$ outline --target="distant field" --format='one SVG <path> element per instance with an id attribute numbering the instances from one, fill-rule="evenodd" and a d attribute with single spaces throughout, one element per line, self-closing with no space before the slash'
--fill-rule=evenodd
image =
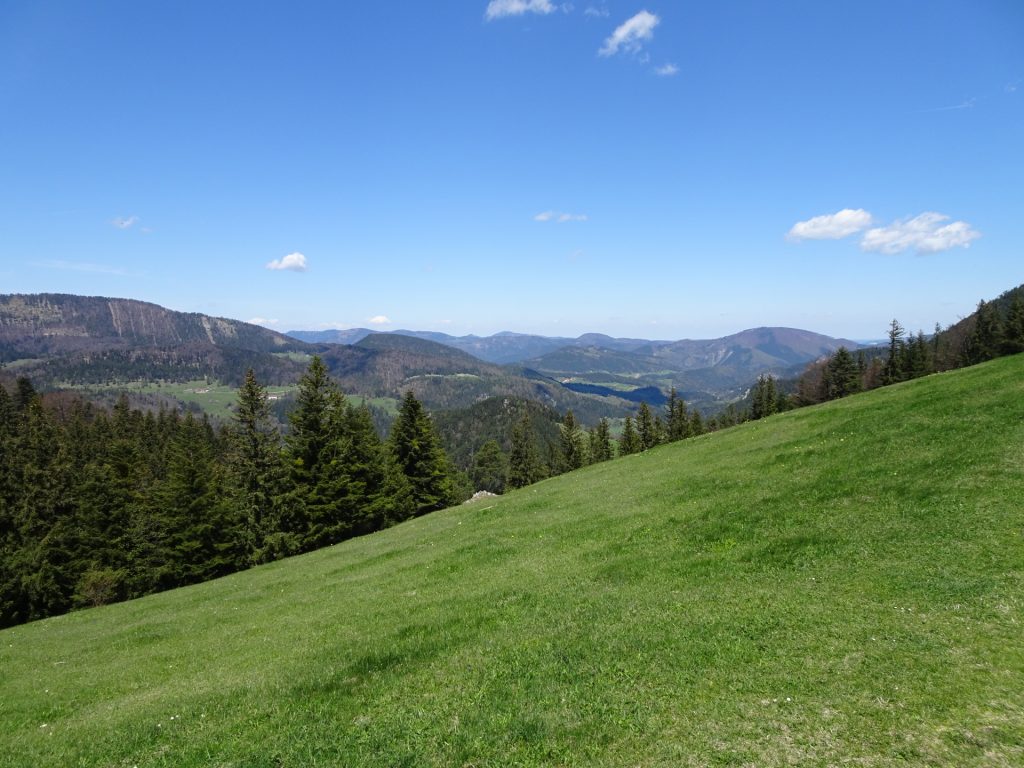
<path id="1" fill-rule="evenodd" d="M 123 391 L 144 394 L 160 394 L 188 403 L 193 403 L 212 416 L 227 418 L 231 415 L 233 406 L 237 403 L 238 388 L 224 385 L 207 383 L 203 379 L 186 382 L 134 382 L 105 385 L 61 385 L 65 388 L 81 392 L 84 394 Z M 266 388 L 269 398 L 276 399 L 294 393 L 298 388 L 294 385 L 287 386 L 270 386 Z"/>
<path id="2" fill-rule="evenodd" d="M 973 766 L 1020 768 L 1024 756 L 1024 355 L 780 415 L 563 475 L 513 493 L 424 516 L 386 531 L 209 583 L 0 631 L 0 766 L 295 768 L 299 766 L 866 766 Z"/>

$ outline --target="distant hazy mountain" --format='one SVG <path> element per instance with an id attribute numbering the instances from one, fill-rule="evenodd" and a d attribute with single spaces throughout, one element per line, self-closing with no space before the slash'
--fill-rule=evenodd
<path id="1" fill-rule="evenodd" d="M 484 361 L 500 364 L 516 363 L 532 359 L 565 347 L 599 347 L 604 349 L 630 351 L 646 346 L 671 343 L 641 339 L 615 338 L 603 334 L 589 333 L 575 338 L 559 337 L 503 332 L 484 337 L 474 335 L 456 336 L 438 332 L 420 331 L 402 329 L 385 333 L 429 340 L 464 351 Z M 342 330 L 308 331 L 297 330 L 288 331 L 287 335 L 305 342 L 322 343 L 355 344 L 374 332 L 364 328 Z"/>

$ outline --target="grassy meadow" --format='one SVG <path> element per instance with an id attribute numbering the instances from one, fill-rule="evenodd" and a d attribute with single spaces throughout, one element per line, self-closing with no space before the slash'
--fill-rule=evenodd
<path id="1" fill-rule="evenodd" d="M 0 766 L 216 766 L 244 768 L 327 766 L 1024 766 L 1024 355 L 792 412 L 571 473 L 507 495 L 435 513 L 383 532 L 194 587 L 0 631 Z"/>

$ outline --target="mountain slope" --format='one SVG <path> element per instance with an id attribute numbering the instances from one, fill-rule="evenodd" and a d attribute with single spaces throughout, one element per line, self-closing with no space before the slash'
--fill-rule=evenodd
<path id="1" fill-rule="evenodd" d="M 308 354 L 316 348 L 257 325 L 195 313 L 178 312 L 137 300 L 55 294 L 0 295 L 0 362 L 26 360 L 20 371 L 41 382 L 70 381 L 78 384 L 137 379 L 185 380 L 208 377 L 239 383 L 248 367 L 254 368 L 262 381 L 273 383 L 292 381 L 300 374 L 302 366 L 287 357 L 291 353 Z"/>
<path id="2" fill-rule="evenodd" d="M 1021 555 L 1024 485 L 1024 355 L 784 414 L 562 476 L 518 492 L 420 518 L 382 533 L 210 583 L 0 632 L 0 765 L 648 765 L 1020 765 L 1024 760 L 1024 559 Z"/>

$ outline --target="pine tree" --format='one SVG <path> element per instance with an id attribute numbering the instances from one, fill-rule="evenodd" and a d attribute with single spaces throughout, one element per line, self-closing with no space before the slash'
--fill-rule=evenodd
<path id="1" fill-rule="evenodd" d="M 305 374 L 300 378 L 295 408 L 289 416 L 291 429 L 285 440 L 285 458 L 288 469 L 287 532 L 296 535 L 300 549 L 306 550 L 337 542 L 345 537 L 345 514 L 340 503 L 336 480 L 329 471 L 344 439 L 346 404 L 343 396 L 330 379 L 321 358 L 314 355 Z"/>
<path id="2" fill-rule="evenodd" d="M 606 418 L 602 418 L 595 427 L 589 431 L 589 453 L 591 462 L 596 463 L 606 461 L 613 457 L 613 449 L 609 423 Z"/>
<path id="3" fill-rule="evenodd" d="M 655 426 L 651 410 L 646 402 L 641 402 L 636 419 L 636 426 L 641 450 L 648 450 L 657 444 L 657 438 Z"/>
<path id="4" fill-rule="evenodd" d="M 411 485 L 413 502 L 417 515 L 444 508 L 455 501 L 455 491 L 452 481 L 450 463 L 441 446 L 432 422 L 410 389 L 404 397 L 390 435 L 390 448 L 400 468 Z"/>
<path id="5" fill-rule="evenodd" d="M 503 493 L 506 485 L 509 471 L 509 462 L 507 457 L 496 440 L 486 441 L 474 457 L 471 477 L 474 489 L 499 494 Z"/>
<path id="6" fill-rule="evenodd" d="M 883 371 L 883 383 L 887 385 L 903 380 L 905 346 L 904 337 L 905 331 L 896 319 L 892 319 L 888 333 L 889 343 L 888 354 Z"/>
<path id="7" fill-rule="evenodd" d="M 523 416 L 513 428 L 511 439 L 511 447 L 509 459 L 508 487 L 513 488 L 520 488 L 531 484 L 543 478 L 544 474 L 540 465 L 534 431 L 528 412 L 524 411 Z"/>
<path id="8" fill-rule="evenodd" d="M 328 539 L 334 542 L 342 538 L 376 531 L 411 517 L 415 511 L 411 487 L 391 453 L 378 436 L 369 407 L 364 403 L 357 407 L 347 406 L 345 436 L 340 449 L 328 471 L 334 482 L 333 493 L 338 500 L 342 512 L 337 521 L 337 528 L 329 533 Z"/>
<path id="9" fill-rule="evenodd" d="M 763 374 L 758 377 L 753 394 L 751 408 L 751 419 L 757 420 L 773 414 L 778 410 L 778 400 L 775 381 L 774 377 L 768 374 Z"/>
<path id="10" fill-rule="evenodd" d="M 844 346 L 840 346 L 831 357 L 826 367 L 825 376 L 826 398 L 830 400 L 844 397 L 858 391 L 860 387 L 860 373 L 857 363 L 851 354 Z"/>
<path id="11" fill-rule="evenodd" d="M 619 439 L 619 446 L 618 455 L 623 456 L 638 453 L 643 449 L 641 440 L 635 428 L 632 416 L 627 415 L 624 421 L 622 434 Z"/>
<path id="12" fill-rule="evenodd" d="M 1024 302 L 1021 290 L 1016 290 L 1013 295 L 1010 302 L 1004 324 L 1002 341 L 1000 350 L 1004 356 L 1024 352 Z"/>
<path id="13" fill-rule="evenodd" d="M 691 411 L 688 430 L 688 436 L 698 436 L 704 434 L 706 430 L 703 419 L 700 413 L 696 408 Z"/>
<path id="14" fill-rule="evenodd" d="M 253 563 L 267 562 L 297 550 L 298 546 L 293 536 L 282 533 L 278 501 L 282 480 L 278 434 L 271 424 L 265 388 L 259 384 L 251 367 L 240 389 L 231 432 L 231 447 L 228 460 L 235 500 L 236 515 L 245 536 L 245 548 L 248 560 Z"/>
<path id="15" fill-rule="evenodd" d="M 582 467 L 584 463 L 584 455 L 581 440 L 581 432 L 573 414 L 572 410 L 568 410 L 561 424 L 560 439 L 559 443 L 561 452 L 562 467 L 564 471 L 571 471 Z"/>
<path id="16" fill-rule="evenodd" d="M 967 352 L 966 357 L 969 364 L 975 364 L 992 359 L 998 355 L 1002 346 L 1003 336 L 1002 322 L 997 309 L 992 302 L 980 301 L 976 310 L 974 326 L 966 341 Z"/>
<path id="17" fill-rule="evenodd" d="M 666 407 L 667 429 L 666 439 L 671 443 L 686 438 L 688 431 L 688 418 L 685 402 L 678 395 L 674 385 L 670 391 L 668 402 Z"/>

